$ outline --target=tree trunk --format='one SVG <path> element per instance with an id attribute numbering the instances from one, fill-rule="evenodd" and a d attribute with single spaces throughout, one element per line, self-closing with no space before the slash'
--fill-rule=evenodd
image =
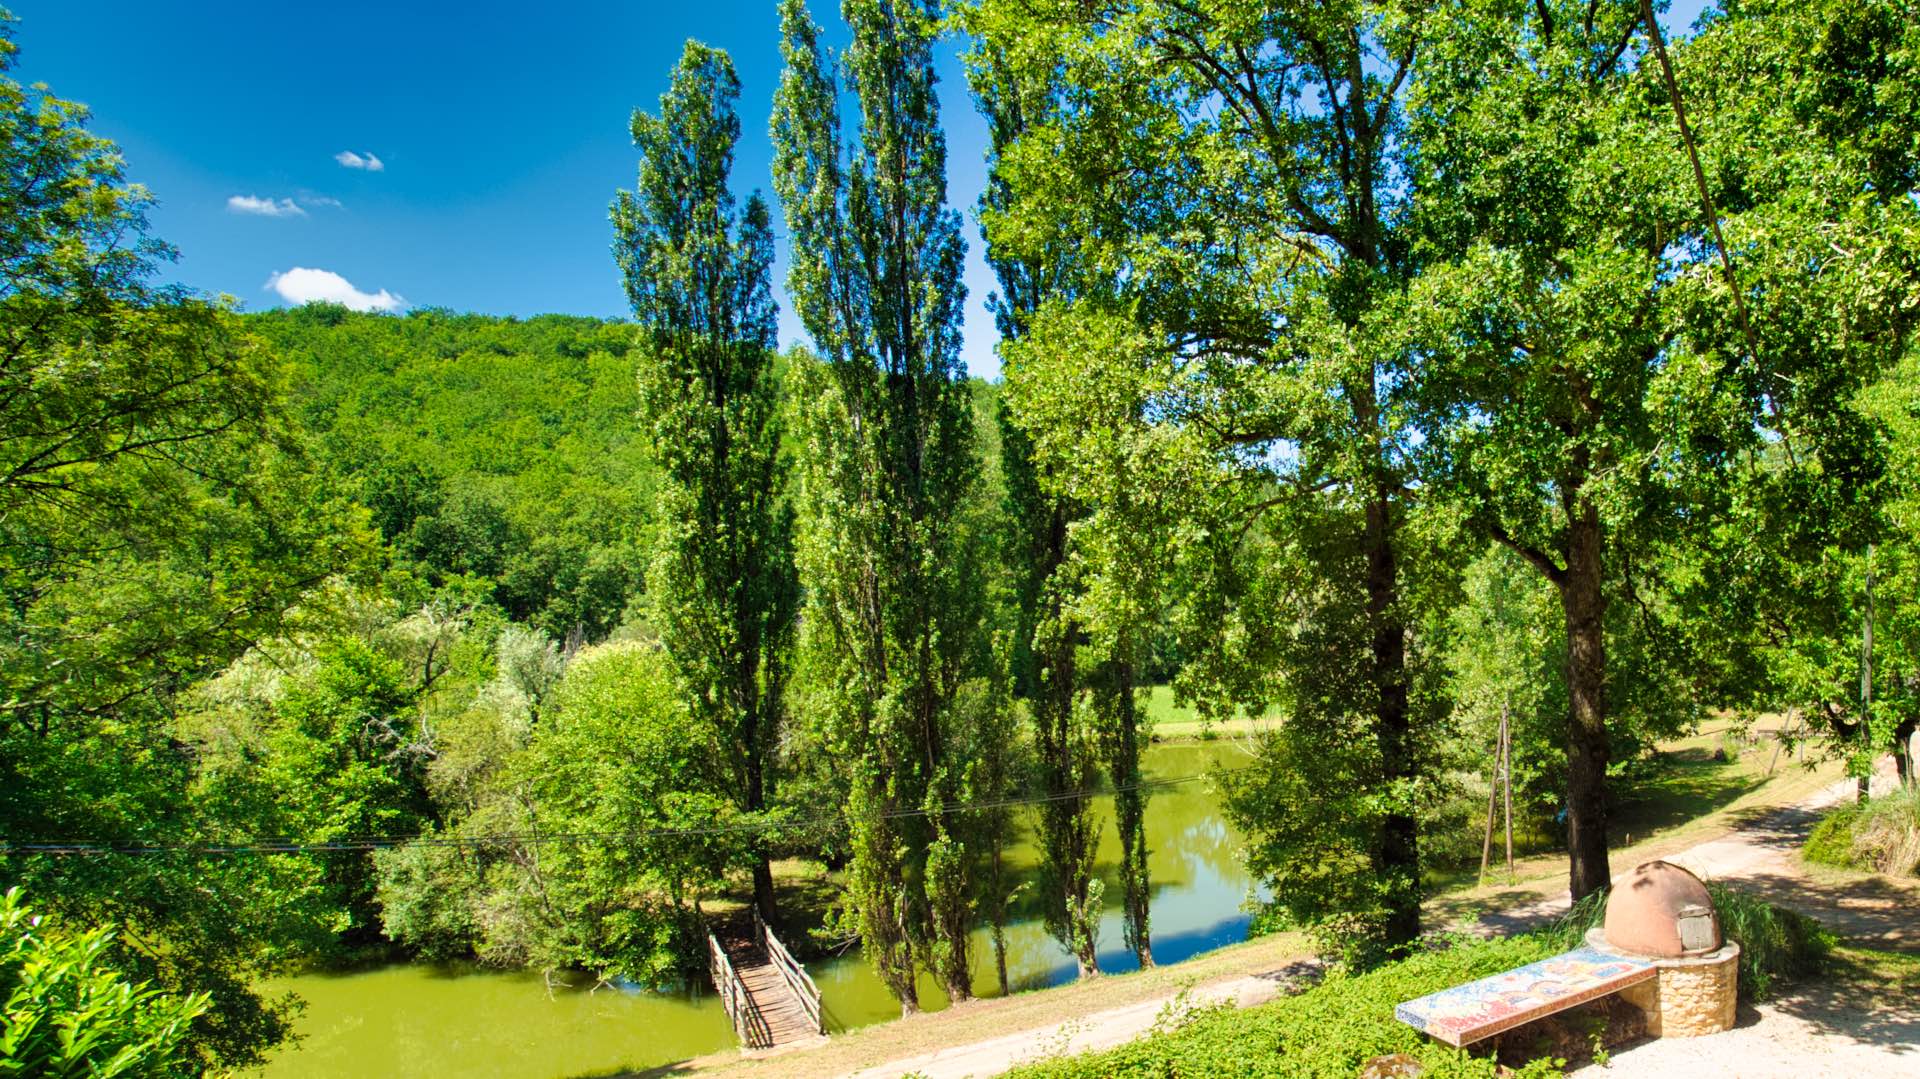
<path id="1" fill-rule="evenodd" d="M 1367 506 L 1365 543 L 1367 556 L 1368 615 L 1373 627 L 1371 650 L 1376 693 L 1376 735 L 1385 781 L 1390 788 L 1402 787 L 1417 775 L 1417 763 L 1412 749 L 1405 662 L 1405 633 L 1397 608 L 1397 561 L 1393 545 L 1392 500 L 1383 490 Z M 1410 809 L 1393 809 L 1384 816 L 1372 859 L 1376 878 L 1387 886 L 1387 944 L 1397 954 L 1420 937 L 1420 890 L 1417 820 Z"/>
<path id="2" fill-rule="evenodd" d="M 1005 937 L 1006 906 L 1004 900 L 1004 867 L 1002 850 L 996 845 L 992 859 L 993 866 L 991 876 L 995 890 L 995 904 L 991 921 L 991 936 L 1000 996 L 1005 997 L 1010 994 Z"/>
<path id="3" fill-rule="evenodd" d="M 1574 901 L 1610 886 L 1607 831 L 1606 772 L 1610 757 L 1607 720 L 1604 620 L 1603 534 L 1596 505 L 1583 494 L 1573 498 L 1567 533 L 1567 565 L 1561 589 L 1567 636 L 1567 682 L 1570 710 L 1567 735 L 1568 773 L 1567 803 L 1571 893 Z"/>
<path id="4" fill-rule="evenodd" d="M 753 867 L 754 902 L 765 922 L 770 926 L 778 926 L 779 922 L 769 857 L 756 839 L 755 861 Z M 747 788 L 744 808 L 750 813 L 759 813 L 765 809 L 765 781 L 757 741 L 750 750 L 747 765 Z"/>
<path id="5" fill-rule="evenodd" d="M 1121 847 L 1121 873 L 1123 888 L 1123 933 L 1129 947 L 1134 951 L 1142 970 L 1153 966 L 1149 926 L 1150 884 L 1144 826 L 1145 793 L 1140 787 L 1138 731 L 1134 698 L 1135 674 L 1131 662 L 1116 664 L 1116 704 L 1118 727 L 1118 747 L 1110 769 L 1115 788 L 1116 825 Z"/>
<path id="6" fill-rule="evenodd" d="M 1912 788 L 1920 784 L 1920 777 L 1915 777 L 1914 736 L 1920 723 L 1913 718 L 1907 718 L 1896 727 L 1893 737 L 1893 754 L 1900 787 Z"/>

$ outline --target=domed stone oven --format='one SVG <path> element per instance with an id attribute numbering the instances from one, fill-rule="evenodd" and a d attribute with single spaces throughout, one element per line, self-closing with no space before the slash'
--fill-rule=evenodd
<path id="1" fill-rule="evenodd" d="M 1657 978 L 1621 990 L 1621 997 L 1646 1013 L 1649 1034 L 1656 1036 L 1688 1036 L 1713 1033 L 1732 1028 L 1737 1000 L 1738 943 L 1724 942 L 1715 908 L 1704 884 L 1688 870 L 1663 860 L 1643 863 L 1614 884 L 1607 903 L 1603 927 L 1589 931 L 1587 944 L 1602 952 L 1650 960 L 1658 970 Z"/>
<path id="2" fill-rule="evenodd" d="M 1607 899 L 1603 933 L 1608 944 L 1624 953 L 1660 958 L 1706 955 L 1723 944 L 1717 916 L 1705 885 L 1688 870 L 1664 861 L 1653 861 L 1638 866 L 1627 879 L 1616 884 Z"/>

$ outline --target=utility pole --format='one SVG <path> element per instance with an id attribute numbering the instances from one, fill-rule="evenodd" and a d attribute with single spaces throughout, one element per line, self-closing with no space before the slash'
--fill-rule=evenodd
<path id="1" fill-rule="evenodd" d="M 1509 883 L 1514 879 L 1513 825 L 1511 799 L 1511 767 L 1510 698 L 1504 702 L 1500 730 L 1500 771 L 1503 790 L 1506 860 Z"/>
<path id="2" fill-rule="evenodd" d="M 1510 696 L 1504 703 L 1498 731 L 1492 771 L 1490 775 L 1489 796 L 1480 879 L 1484 883 L 1490 862 L 1491 845 L 1494 832 L 1496 801 L 1504 793 L 1505 840 L 1506 860 L 1509 881 L 1514 877 L 1514 863 L 1511 800 L 1510 751 Z"/>
<path id="3" fill-rule="evenodd" d="M 1861 670 L 1861 704 L 1860 725 L 1864 773 L 1857 778 L 1857 801 L 1864 803 L 1869 799 L 1872 770 L 1872 727 L 1871 718 L 1874 609 L 1873 604 L 1873 544 L 1868 544 L 1866 551 L 1865 580 L 1865 607 L 1863 619 Z"/>

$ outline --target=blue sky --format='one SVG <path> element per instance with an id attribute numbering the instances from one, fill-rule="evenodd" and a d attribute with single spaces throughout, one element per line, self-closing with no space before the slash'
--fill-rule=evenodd
<path id="1" fill-rule="evenodd" d="M 779 69 L 777 20 L 773 1 L 526 3 L 338 3 L 310 6 L 254 2 L 112 3 L 89 0 L 5 0 L 18 17 L 19 77 L 91 106 L 94 129 L 121 144 L 130 176 L 156 193 L 155 233 L 180 249 L 177 278 L 196 289 L 233 294 L 252 310 L 284 303 L 267 282 L 297 267 L 337 274 L 367 298 L 522 316 L 550 312 L 624 317 L 628 310 L 612 258 L 607 207 L 618 188 L 632 185 L 638 164 L 627 122 L 636 105 L 652 111 L 688 36 L 729 50 L 741 75 L 742 140 L 733 175 L 737 192 L 771 188 L 767 124 Z M 977 374 L 997 372 L 985 300 L 992 287 L 970 211 L 984 183 L 984 127 L 967 97 L 955 48 L 941 53 L 941 90 L 949 140 L 950 201 L 968 214 L 966 360 Z M 830 43 L 839 44 L 837 2 L 812 0 Z M 342 151 L 378 158 L 380 171 L 342 166 Z M 296 295 L 328 282 L 297 274 L 284 280 Z M 233 197 L 270 205 L 280 216 L 234 209 Z M 804 336 L 783 303 L 782 340 Z"/>
<path id="2" fill-rule="evenodd" d="M 609 248 L 608 203 L 637 171 L 627 123 L 633 107 L 654 108 L 684 41 L 692 36 L 731 52 L 741 77 L 742 142 L 734 168 L 735 190 L 771 189 L 767 122 L 780 65 L 774 0 L 517 3 L 340 0 L 323 6 L 260 2 L 125 3 L 102 0 L 5 0 L 18 17 L 19 77 L 92 106 L 95 130 L 120 143 L 131 176 L 156 194 L 155 233 L 180 248 L 177 280 L 258 309 L 351 286 L 359 304 L 422 305 L 523 316 L 551 312 L 620 317 L 628 312 Z M 993 286 L 971 211 L 984 184 L 985 127 L 967 97 L 955 46 L 940 51 L 941 95 L 949 142 L 949 201 L 968 216 L 965 358 L 975 374 L 996 374 L 993 327 L 983 305 Z M 830 44 L 841 43 L 836 0 L 809 0 Z M 1677 0 L 1665 24 L 1688 26 L 1704 0 Z M 782 304 L 782 341 L 801 340 L 803 331 Z"/>

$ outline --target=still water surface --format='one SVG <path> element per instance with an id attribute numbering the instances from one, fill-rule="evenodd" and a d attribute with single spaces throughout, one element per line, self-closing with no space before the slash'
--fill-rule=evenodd
<path id="1" fill-rule="evenodd" d="M 358 972 L 310 974 L 274 982 L 269 992 L 296 991 L 308 1004 L 297 1026 L 301 1044 L 278 1055 L 262 1073 L 268 1079 L 368 1076 L 510 1076 L 543 1079 L 615 1075 L 732 1047 L 734 1036 L 716 997 L 701 986 L 679 994 L 633 989 L 548 986 L 539 976 L 454 965 L 396 964 Z M 1152 790 L 1147 813 L 1152 887 L 1151 928 L 1155 962 L 1171 964 L 1245 937 L 1248 879 L 1234 856 L 1240 838 L 1222 817 L 1209 783 L 1191 782 Z M 851 955 L 807 964 L 821 989 L 830 1028 L 839 1031 L 898 1017 L 898 1007 L 860 956 Z M 1075 973 L 1070 955 L 1048 936 L 1029 899 L 1007 935 L 1009 976 L 1016 990 L 1066 982 Z M 1118 912 L 1117 845 L 1109 798 L 1098 800 L 1103 829 L 1098 863 L 1109 897 L 1099 937 L 1101 969 L 1117 973 L 1137 966 L 1124 944 Z M 1143 764 L 1151 780 L 1190 776 L 1246 763 L 1243 752 L 1233 741 L 1200 744 L 1150 747 Z M 998 992 L 990 941 L 983 930 L 973 940 L 976 991 L 985 996 Z M 1030 834 L 1010 855 L 1015 868 L 1032 878 L 1039 855 Z M 924 1008 L 944 1007 L 945 996 L 923 975 L 920 990 Z"/>

